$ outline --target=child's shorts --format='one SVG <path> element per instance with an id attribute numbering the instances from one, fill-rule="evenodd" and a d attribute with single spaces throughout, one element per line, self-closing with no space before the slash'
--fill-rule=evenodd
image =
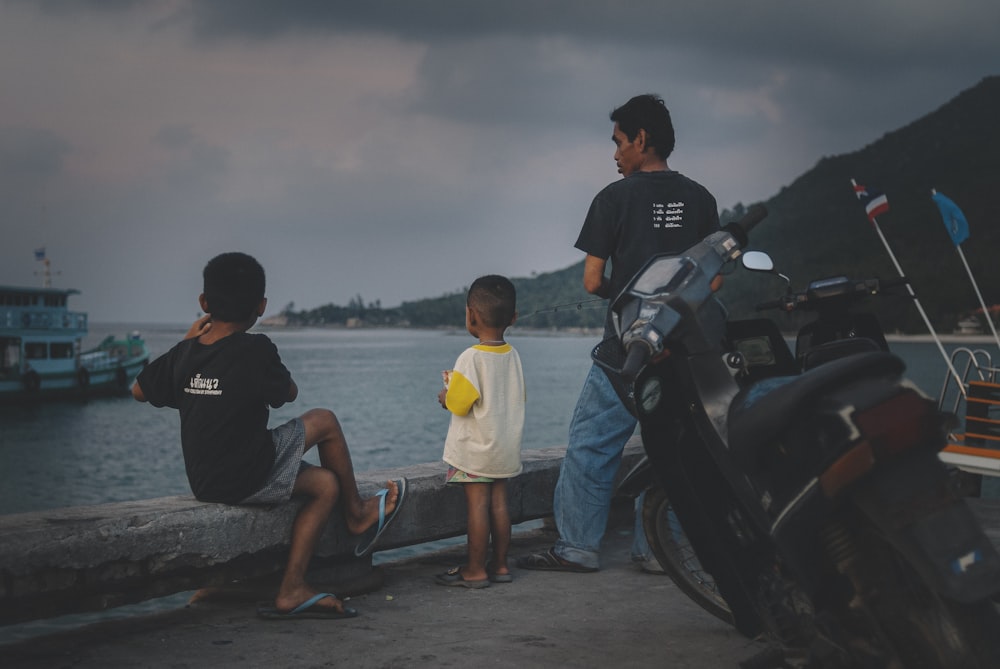
<path id="1" fill-rule="evenodd" d="M 275 460 L 264 484 L 259 490 L 240 502 L 240 504 L 268 504 L 284 502 L 290 499 L 299 471 L 314 466 L 302 461 L 305 448 L 304 424 L 301 418 L 295 418 L 269 431 L 275 447 Z"/>
<path id="2" fill-rule="evenodd" d="M 446 484 L 484 483 L 494 483 L 496 479 L 492 478 L 472 475 L 453 467 L 449 467 L 446 477 Z"/>

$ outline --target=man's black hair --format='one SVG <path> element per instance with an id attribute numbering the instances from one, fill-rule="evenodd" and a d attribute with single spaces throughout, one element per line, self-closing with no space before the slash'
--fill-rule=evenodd
<path id="1" fill-rule="evenodd" d="M 508 326 L 513 321 L 516 311 L 516 289 L 510 280 L 503 276 L 497 275 L 486 275 L 476 279 L 469 288 L 467 296 L 467 305 L 477 312 L 487 326 L 497 328 Z"/>
<path id="2" fill-rule="evenodd" d="M 675 148 L 675 134 L 670 114 L 663 101 L 659 96 L 652 94 L 644 94 L 632 98 L 627 102 L 610 113 L 610 120 L 616 124 L 631 142 L 635 139 L 640 129 L 644 129 L 647 134 L 647 144 L 653 147 L 659 157 L 666 160 Z"/>
<path id="3" fill-rule="evenodd" d="M 265 275 L 262 266 L 251 256 L 238 252 L 231 252 L 218 255 L 208 262 L 203 271 L 203 291 L 207 305 L 207 310 L 214 319 L 222 322 L 241 323 L 257 315 L 256 311 L 265 294 Z"/>

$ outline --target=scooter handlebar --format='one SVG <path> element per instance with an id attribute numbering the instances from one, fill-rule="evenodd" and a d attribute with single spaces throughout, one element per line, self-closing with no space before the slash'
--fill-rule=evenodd
<path id="1" fill-rule="evenodd" d="M 621 374 L 622 377 L 628 384 L 634 381 L 643 367 L 648 362 L 652 352 L 648 346 L 640 340 L 631 343 L 628 348 L 625 361 L 622 367 Z"/>
<path id="2" fill-rule="evenodd" d="M 772 300 L 766 301 L 757 304 L 755 308 L 758 311 L 762 311 L 774 309 L 786 310 L 790 310 L 790 305 L 788 300 L 784 299 L 776 299 Z"/>
<path id="3" fill-rule="evenodd" d="M 751 206 L 745 215 L 738 221 L 733 222 L 727 225 L 725 229 L 736 238 L 739 243 L 741 248 L 745 248 L 748 242 L 748 233 L 767 216 L 767 208 L 762 204 L 758 203 Z"/>
<path id="4" fill-rule="evenodd" d="M 905 276 L 901 276 L 878 281 L 880 290 L 888 290 L 899 286 L 903 286 L 909 284 L 909 280 Z"/>
<path id="5" fill-rule="evenodd" d="M 755 307 L 757 311 L 763 311 L 775 309 L 789 312 L 799 310 L 814 310 L 831 300 L 858 300 L 877 295 L 881 295 L 894 288 L 909 284 L 909 280 L 905 277 L 896 277 L 883 280 L 875 279 L 855 280 L 851 281 L 845 280 L 834 286 L 826 286 L 819 288 L 815 294 L 812 287 L 809 291 L 798 293 L 789 293 L 779 298 L 758 303 Z"/>

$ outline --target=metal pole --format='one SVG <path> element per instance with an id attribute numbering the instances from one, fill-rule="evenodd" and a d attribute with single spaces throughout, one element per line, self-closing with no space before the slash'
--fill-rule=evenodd
<path id="1" fill-rule="evenodd" d="M 1000 340 L 992 318 L 983 298 L 962 250 L 960 246 L 956 245 L 955 247 L 961 259 L 967 273 L 973 286 L 982 309 L 998 347 L 1000 347 Z"/>
<path id="2" fill-rule="evenodd" d="M 964 382 L 953 366 L 951 361 L 929 319 L 913 290 L 911 285 L 907 281 L 906 288 L 925 323 L 947 366 L 949 371 L 958 384 L 959 389 L 963 397 L 967 397 Z M 875 217 L 871 217 L 872 224 L 876 231 L 896 269 L 900 277 L 905 278 L 905 275 L 892 251 L 879 226 Z"/>

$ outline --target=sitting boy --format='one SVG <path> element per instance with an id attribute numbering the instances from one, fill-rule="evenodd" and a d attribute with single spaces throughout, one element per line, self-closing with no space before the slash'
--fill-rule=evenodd
<path id="1" fill-rule="evenodd" d="M 131 391 L 135 399 L 180 410 L 181 439 L 188 482 L 197 500 L 230 504 L 272 504 L 286 501 L 293 495 L 306 498 L 293 523 L 288 562 L 273 605 L 257 609 L 262 617 L 353 617 L 357 612 L 346 607 L 335 595 L 317 592 L 305 579 L 308 565 L 336 502 L 343 498 L 347 530 L 355 536 L 373 530 L 357 551 L 360 556 L 372 550 L 376 539 L 403 502 L 406 480 L 391 481 L 376 496 L 361 499 L 346 441 L 336 416 L 330 411 L 316 408 L 278 427 L 268 430 L 269 406 L 276 408 L 296 399 L 299 390 L 268 336 L 246 332 L 266 310 L 264 270 L 253 257 L 236 252 L 221 254 L 210 261 L 203 271 L 204 287 L 198 301 L 206 314 L 193 324 L 183 340 L 142 370 Z M 316 445 L 322 466 L 317 467 L 301 461 L 305 451 Z"/>

